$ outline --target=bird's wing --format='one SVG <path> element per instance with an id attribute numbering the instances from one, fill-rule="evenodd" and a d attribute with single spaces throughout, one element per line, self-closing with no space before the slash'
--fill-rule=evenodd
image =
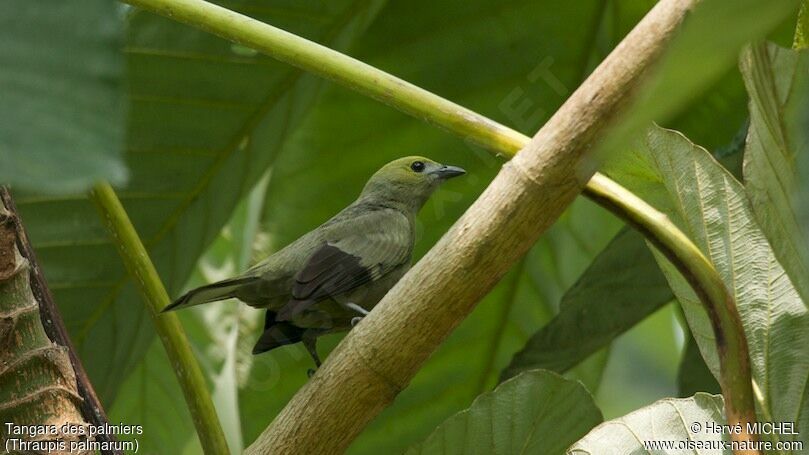
<path id="1" fill-rule="evenodd" d="M 352 291 L 365 284 L 379 279 L 397 267 L 409 261 L 413 243 L 410 225 L 405 216 L 397 212 L 389 211 L 391 213 L 366 215 L 357 220 L 353 220 L 342 229 L 346 233 L 326 242 L 311 255 L 302 269 L 296 274 L 292 291 L 292 298 L 279 312 L 276 319 L 280 321 L 292 319 L 318 301 Z"/>

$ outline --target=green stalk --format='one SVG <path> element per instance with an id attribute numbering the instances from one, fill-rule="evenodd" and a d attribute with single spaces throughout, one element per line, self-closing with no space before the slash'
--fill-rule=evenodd
<path id="1" fill-rule="evenodd" d="M 120 201 L 111 186 L 106 181 L 96 185 L 91 193 L 91 197 L 116 244 L 126 267 L 143 297 L 160 339 L 167 353 L 188 405 L 202 447 L 206 454 L 228 454 L 229 450 L 203 374 L 194 356 L 182 326 L 174 313 L 160 314 L 160 310 L 169 303 L 169 297 L 146 250 Z"/>
<path id="2" fill-rule="evenodd" d="M 728 291 L 720 275 L 711 262 L 691 240 L 671 222 L 667 216 L 615 182 L 597 173 L 586 190 L 591 199 L 612 212 L 640 231 L 651 244 L 668 258 L 684 277 L 706 308 L 716 340 L 720 364 L 720 384 L 725 401 L 727 421 L 731 425 L 741 424 L 743 434 L 751 440 L 756 440 L 756 435 L 746 434 L 746 424 L 756 420 L 751 374 L 747 343 L 742 323 L 736 308 L 734 298 Z"/>
<path id="3" fill-rule="evenodd" d="M 530 142 L 530 138 L 481 115 L 353 58 L 275 27 L 203 0 L 124 0 L 125 2 L 220 36 L 226 39 L 257 50 L 271 57 L 338 83 L 444 129 L 468 141 L 510 158 Z M 748 351 L 735 303 L 713 267 L 690 240 L 662 215 L 633 194 L 605 176 L 597 173 L 586 185 L 584 194 L 640 230 L 655 245 L 674 262 L 698 294 L 712 318 L 720 351 L 726 350 L 721 368 L 721 377 L 729 422 L 755 422 L 755 411 L 753 405 Z"/>
<path id="4" fill-rule="evenodd" d="M 331 80 L 398 109 L 406 113 L 448 130 L 485 148 L 496 151 L 509 150 L 512 156 L 525 144 L 525 136 L 472 111 L 360 61 L 316 43 L 241 14 L 202 0 L 122 0 L 127 3 L 209 32 L 229 40 L 257 50 L 281 61 Z"/>

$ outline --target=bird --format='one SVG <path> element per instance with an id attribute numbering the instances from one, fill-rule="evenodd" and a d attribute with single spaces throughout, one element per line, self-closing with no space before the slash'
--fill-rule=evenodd
<path id="1" fill-rule="evenodd" d="M 318 336 L 349 330 L 365 316 L 399 280 L 410 267 L 415 239 L 415 223 L 418 212 L 441 183 L 466 173 L 463 168 L 442 164 L 422 156 L 409 156 L 389 162 L 372 175 L 355 201 L 324 223 L 258 263 L 240 275 L 190 290 L 162 310 L 166 312 L 221 300 L 235 298 L 253 307 L 266 310 L 263 331 L 251 352 L 256 355 L 285 345 L 302 342 L 318 368 L 321 364 L 316 343 Z M 308 370 L 310 377 L 315 370 Z"/>

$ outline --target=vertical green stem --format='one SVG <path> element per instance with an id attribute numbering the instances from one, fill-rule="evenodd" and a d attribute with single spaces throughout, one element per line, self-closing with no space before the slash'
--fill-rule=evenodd
<path id="1" fill-rule="evenodd" d="M 202 446 L 206 454 L 229 454 L 228 446 L 202 372 L 194 356 L 182 326 L 174 313 L 160 314 L 161 309 L 169 303 L 168 295 L 132 223 L 112 187 L 104 181 L 94 187 L 91 197 L 116 244 L 123 261 L 130 275 L 135 279 L 135 283 L 142 296 L 160 339 L 167 353 L 186 400 Z"/>

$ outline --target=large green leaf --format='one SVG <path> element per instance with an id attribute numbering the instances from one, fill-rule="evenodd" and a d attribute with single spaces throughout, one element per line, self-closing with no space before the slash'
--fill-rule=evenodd
<path id="1" fill-rule="evenodd" d="M 726 434 L 704 430 L 708 424 L 725 425 L 722 396 L 700 393 L 691 398 L 681 399 L 664 399 L 618 419 L 610 420 L 599 425 L 586 436 L 571 447 L 567 453 L 571 455 L 633 454 L 637 455 L 648 454 L 674 454 L 691 453 L 699 455 L 732 455 L 731 451 L 720 447 L 730 440 Z M 698 430 L 693 426 L 695 422 L 700 426 Z M 655 446 L 643 444 L 661 444 Z"/>
<path id="2" fill-rule="evenodd" d="M 126 179 L 126 171 L 121 158 L 124 146 L 123 59 L 120 52 L 123 34 L 123 24 L 120 4 L 104 0 L 87 0 L 79 2 L 34 2 L 27 0 L 6 0 L 0 3 L 0 125 L 0 184 L 10 184 L 16 189 L 50 193 L 87 190 L 96 181 L 106 179 L 121 185 Z"/>
<path id="3" fill-rule="evenodd" d="M 132 175 L 128 186 L 119 189 L 119 196 L 144 242 L 171 296 L 176 296 L 185 284 L 199 256 L 218 233 L 240 199 L 275 159 L 279 150 L 297 126 L 318 94 L 319 80 L 206 33 L 145 12 L 133 10 L 129 13 L 129 35 L 125 51 L 128 65 L 130 117 L 126 158 Z M 153 336 L 145 310 L 91 204 L 82 196 L 19 198 L 19 205 L 70 332 L 96 388 L 105 402 L 109 402 L 127 373 L 141 357 Z M 360 0 L 278 2 L 253 0 L 226 3 L 249 14 L 339 49 L 346 47 L 371 19 L 381 2 Z"/>
<path id="4" fill-rule="evenodd" d="M 605 170 L 609 175 L 665 213 L 700 247 L 716 268 L 733 295 L 745 329 L 762 421 L 807 421 L 809 403 L 806 386 L 809 375 L 809 352 L 805 348 L 809 342 L 809 313 L 755 221 L 750 204 L 741 185 L 703 149 L 693 144 L 676 132 L 655 128 L 631 150 L 615 155 Z M 705 310 L 687 283 L 667 260 L 656 253 L 659 262 L 683 308 L 693 334 L 708 365 L 716 377 L 718 371 L 716 344 Z"/>
<path id="5" fill-rule="evenodd" d="M 750 98 L 749 106 L 751 122 L 746 145 L 744 170 L 745 184 L 755 216 L 778 258 L 805 301 L 809 304 L 809 244 L 804 229 L 799 225 L 796 210 L 805 203 L 801 198 L 806 196 L 799 192 L 795 165 L 797 155 L 809 155 L 809 142 L 805 141 L 807 132 L 799 130 L 807 126 L 801 124 L 801 110 L 809 110 L 809 51 L 799 52 L 781 48 L 773 44 L 762 43 L 748 47 L 741 57 L 741 68 Z"/>
<path id="6" fill-rule="evenodd" d="M 506 379 L 526 370 L 540 368 L 560 372 L 566 371 L 609 343 L 616 337 L 673 299 L 673 295 L 665 278 L 657 266 L 654 259 L 639 232 L 623 229 L 595 259 L 574 285 L 562 297 L 559 314 L 529 339 L 525 346 L 516 354 L 502 374 L 500 379 Z"/>
<path id="7" fill-rule="evenodd" d="M 548 371 L 536 370 L 525 372 L 501 384 L 493 391 L 480 395 L 469 408 L 453 416 L 439 426 L 426 440 L 407 451 L 407 455 L 472 454 L 506 455 L 515 454 L 541 454 L 546 455 L 563 454 L 567 448 L 604 419 L 596 406 L 591 395 L 580 383 L 566 379 Z"/>

